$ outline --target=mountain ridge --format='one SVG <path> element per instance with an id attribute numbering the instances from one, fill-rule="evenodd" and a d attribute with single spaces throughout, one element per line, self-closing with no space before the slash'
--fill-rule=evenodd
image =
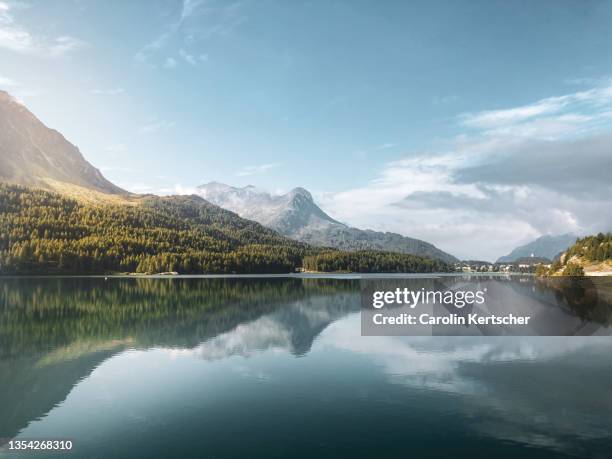
<path id="1" fill-rule="evenodd" d="M 394 233 L 354 228 L 334 219 L 319 207 L 308 190 L 298 187 L 282 195 L 274 195 L 250 185 L 240 188 L 217 182 L 210 182 L 197 187 L 197 193 L 205 199 L 221 207 L 235 212 L 242 217 L 256 221 L 267 227 L 272 228 L 287 237 L 319 247 L 332 247 L 342 250 L 379 250 L 432 257 L 448 262 L 458 261 L 455 257 L 439 249 L 428 242 Z"/>

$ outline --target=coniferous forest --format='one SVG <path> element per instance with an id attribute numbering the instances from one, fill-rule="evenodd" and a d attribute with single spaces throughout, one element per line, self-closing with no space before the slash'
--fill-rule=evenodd
<path id="1" fill-rule="evenodd" d="M 315 248 L 286 238 L 267 228 L 222 209 L 194 196 L 144 197 L 135 203 L 121 204 L 81 202 L 55 193 L 13 185 L 0 184 L 0 274 L 101 274 L 126 272 L 147 273 L 176 272 L 183 274 L 288 273 L 301 269 L 321 271 L 382 272 L 429 272 L 450 270 L 446 263 L 412 255 L 373 251 L 351 252 Z"/>

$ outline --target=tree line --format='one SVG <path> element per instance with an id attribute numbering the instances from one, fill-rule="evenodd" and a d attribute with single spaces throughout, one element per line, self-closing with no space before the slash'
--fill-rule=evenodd
<path id="1" fill-rule="evenodd" d="M 326 251 L 305 257 L 303 261 L 303 267 L 306 271 L 327 272 L 335 272 L 340 271 L 366 273 L 415 273 L 448 272 L 452 271 L 450 265 L 440 260 L 413 255 L 368 250 L 354 252 Z"/>

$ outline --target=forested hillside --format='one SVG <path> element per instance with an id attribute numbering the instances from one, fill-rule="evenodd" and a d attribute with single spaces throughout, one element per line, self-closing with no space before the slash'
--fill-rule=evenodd
<path id="1" fill-rule="evenodd" d="M 612 233 L 599 233 L 599 234 L 578 239 L 573 245 L 556 260 L 552 264 L 547 270 L 544 266 L 539 267 L 535 274 L 540 275 L 553 275 L 576 276 L 609 274 L 612 270 Z"/>
<path id="2" fill-rule="evenodd" d="M 612 259 L 612 233 L 602 234 L 604 233 L 599 233 L 599 234 L 582 238 L 577 240 L 576 243 L 569 248 L 566 253 L 566 259 L 568 260 L 575 256 L 588 261 L 597 262 L 601 262 Z"/>
<path id="3" fill-rule="evenodd" d="M 183 273 L 288 272 L 298 267 L 307 249 L 305 245 L 284 238 L 256 223 L 245 220 L 195 197 L 146 198 L 138 206 L 109 204 L 90 205 L 53 193 L 16 186 L 0 185 L 0 270 L 4 273 L 71 273 L 76 274 L 118 272 L 154 273 L 168 271 L 177 271 Z"/>
<path id="4" fill-rule="evenodd" d="M 446 269 L 446 264 L 419 257 L 383 252 L 337 252 L 315 248 L 286 238 L 254 222 L 243 219 L 196 196 L 145 197 L 132 204 L 101 203 L 93 204 L 78 201 L 55 193 L 13 185 L 0 184 L 0 274 L 97 274 L 119 272 L 155 273 L 175 271 L 182 274 L 225 273 L 282 273 L 293 272 L 307 263 L 306 269 L 372 272 L 381 271 L 426 272 Z"/>

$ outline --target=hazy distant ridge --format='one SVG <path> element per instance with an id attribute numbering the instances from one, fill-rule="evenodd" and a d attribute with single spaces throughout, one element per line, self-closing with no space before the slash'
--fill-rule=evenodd
<path id="1" fill-rule="evenodd" d="M 548 235 L 542 236 L 531 242 L 522 246 L 517 247 L 508 255 L 500 257 L 496 262 L 503 263 L 513 262 L 520 258 L 529 257 L 533 256 L 546 258 L 551 260 L 572 245 L 576 240 L 576 235 L 568 234 L 553 236 Z"/>

